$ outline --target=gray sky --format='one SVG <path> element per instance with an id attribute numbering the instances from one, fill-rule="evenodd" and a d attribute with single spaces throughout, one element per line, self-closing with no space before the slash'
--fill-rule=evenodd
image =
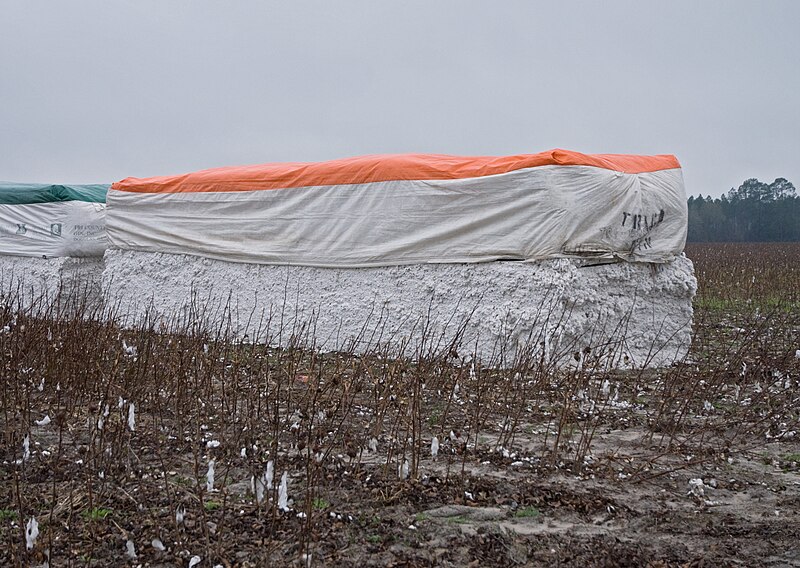
<path id="1" fill-rule="evenodd" d="M 719 195 L 751 176 L 768 182 L 784 176 L 800 188 L 800 4 L 795 0 L 516 2 L 331 0 L 311 2 L 130 0 L 0 1 L 0 180 L 74 183 L 114 181 L 121 178 L 173 174 L 216 166 L 281 161 L 312 161 L 372 153 L 421 152 L 473 155 L 532 153 L 559 147 L 590 153 L 673 153 L 682 161 L 688 194 Z"/>

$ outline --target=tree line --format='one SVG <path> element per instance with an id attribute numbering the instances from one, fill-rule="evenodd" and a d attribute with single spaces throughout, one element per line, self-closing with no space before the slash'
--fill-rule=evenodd
<path id="1" fill-rule="evenodd" d="M 689 197 L 688 202 L 688 242 L 781 242 L 800 241 L 800 200 L 792 183 L 781 177 L 770 184 L 751 178 L 719 198 Z"/>

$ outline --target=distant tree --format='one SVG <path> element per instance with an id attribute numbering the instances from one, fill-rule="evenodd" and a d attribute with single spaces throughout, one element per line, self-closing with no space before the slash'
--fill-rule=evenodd
<path id="1" fill-rule="evenodd" d="M 796 197 L 796 190 L 793 184 L 784 178 L 777 178 L 773 183 L 769 185 L 770 192 L 775 200 L 779 200 Z"/>
<path id="2" fill-rule="evenodd" d="M 771 184 L 767 184 L 755 178 L 750 178 L 737 188 L 733 188 L 728 192 L 727 197 L 729 201 L 741 200 L 774 201 L 796 196 L 796 191 L 794 185 L 784 178 L 778 178 Z"/>
<path id="3" fill-rule="evenodd" d="M 729 190 L 728 195 L 730 201 L 741 200 L 761 200 L 767 198 L 770 192 L 769 185 L 754 178 L 750 178 L 737 188 Z"/>
<path id="4" fill-rule="evenodd" d="M 733 188 L 718 199 L 706 198 L 701 196 L 687 200 L 689 219 L 688 241 L 694 242 L 737 241 L 759 242 L 766 241 L 800 241 L 800 199 L 793 184 L 784 178 L 778 178 L 769 185 L 754 178 L 746 179 L 738 188 Z"/>

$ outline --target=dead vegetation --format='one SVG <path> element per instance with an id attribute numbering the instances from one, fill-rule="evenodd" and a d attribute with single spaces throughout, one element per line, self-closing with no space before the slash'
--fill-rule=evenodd
<path id="1" fill-rule="evenodd" d="M 793 265 L 784 262 L 785 274 L 770 272 L 770 285 L 736 296 L 741 282 L 761 278 L 760 264 L 697 252 L 700 285 L 692 350 L 687 359 L 659 371 L 615 371 L 591 351 L 576 353 L 573 366 L 561 369 L 534 350 L 504 370 L 453 357 L 449 345 L 411 361 L 377 348 L 368 356 L 224 341 L 224 330 L 202 330 L 188 317 L 181 333 L 165 333 L 151 325 L 122 330 L 85 306 L 40 304 L 40 310 L 19 311 L 14 293 L 7 295 L 0 317 L 2 444 L 0 483 L 0 560 L 6 565 L 258 566 L 263 565 L 337 566 L 692 565 L 800 565 L 796 538 L 799 502 L 800 322 Z"/>

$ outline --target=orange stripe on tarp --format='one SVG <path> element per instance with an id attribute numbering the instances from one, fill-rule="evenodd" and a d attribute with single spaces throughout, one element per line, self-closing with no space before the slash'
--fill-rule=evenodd
<path id="1" fill-rule="evenodd" d="M 590 166 L 633 174 L 680 168 L 678 160 L 672 155 L 645 156 L 604 154 L 600 155 L 588 155 L 566 150 L 556 149 L 547 152 L 499 157 L 468 157 L 422 154 L 378 155 L 356 157 L 316 163 L 275 163 L 259 165 L 216 168 L 182 175 L 145 178 L 127 178 L 112 184 L 112 190 L 145 193 L 218 192 L 281 189 L 315 186 L 340 185 L 406 180 L 441 180 L 473 178 L 506 173 L 521 169 L 550 165 L 579 166 Z"/>

